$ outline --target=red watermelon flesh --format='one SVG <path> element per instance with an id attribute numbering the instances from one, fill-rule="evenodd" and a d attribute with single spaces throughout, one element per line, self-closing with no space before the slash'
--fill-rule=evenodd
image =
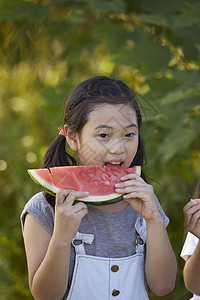
<path id="1" fill-rule="evenodd" d="M 86 201 L 93 202 L 109 201 L 114 199 L 119 198 L 119 194 L 115 193 L 115 184 L 120 182 L 121 177 L 127 174 L 136 173 L 140 175 L 141 170 L 141 166 L 137 166 L 130 168 L 122 168 L 119 166 L 110 166 L 92 165 L 90 166 L 74 166 L 56 167 L 40 169 L 36 169 L 28 170 L 29 174 L 35 182 L 39 184 L 43 189 L 54 195 L 60 190 L 67 189 L 65 190 L 85 191 L 89 192 L 89 196 L 80 200 Z"/>

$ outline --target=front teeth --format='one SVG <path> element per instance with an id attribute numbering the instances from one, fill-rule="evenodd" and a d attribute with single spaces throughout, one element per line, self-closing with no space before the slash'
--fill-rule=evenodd
<path id="1" fill-rule="evenodd" d="M 123 163 L 121 162 L 109 162 L 104 164 L 108 165 L 107 164 L 119 165 L 119 166 Z"/>

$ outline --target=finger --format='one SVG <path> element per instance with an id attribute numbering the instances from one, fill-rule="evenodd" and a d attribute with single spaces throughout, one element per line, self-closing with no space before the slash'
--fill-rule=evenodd
<path id="1" fill-rule="evenodd" d="M 116 192 L 122 194 L 120 193 L 125 194 L 129 194 L 133 192 L 136 192 L 134 193 L 139 192 L 146 193 L 148 190 L 144 187 L 129 186 L 125 186 L 127 187 L 119 188 L 115 189 Z"/>
<path id="2" fill-rule="evenodd" d="M 89 193 L 87 192 L 71 191 L 65 199 L 64 204 L 70 204 L 72 205 L 77 198 L 83 198 L 89 195 Z"/>
<path id="3" fill-rule="evenodd" d="M 200 198 L 194 198 L 196 199 L 191 199 L 191 202 L 197 202 L 195 203 L 200 204 Z"/>
<path id="4" fill-rule="evenodd" d="M 190 231 L 193 231 L 197 226 L 200 227 L 199 220 L 200 222 L 200 210 L 197 211 L 197 212 L 192 215 L 191 221 L 188 227 L 189 232 Z"/>
<path id="5" fill-rule="evenodd" d="M 70 207 L 70 214 L 75 216 L 76 220 L 78 220 L 79 223 L 85 215 L 88 214 L 88 209 L 86 205 L 82 202 L 78 202 L 80 203 L 77 203 L 74 205 Z"/>
<path id="6" fill-rule="evenodd" d="M 137 212 L 141 211 L 141 205 L 142 207 L 141 201 L 137 198 L 131 197 L 133 198 L 124 198 L 124 202 L 125 201 L 130 204 L 131 202 L 131 204 Z"/>
<path id="7" fill-rule="evenodd" d="M 194 206 L 197 204 L 196 200 L 193 200 L 193 199 L 185 205 L 183 209 L 185 211 Z"/>
<path id="8" fill-rule="evenodd" d="M 83 192 L 68 190 L 63 190 L 59 191 L 56 195 L 56 204 L 59 205 L 64 204 L 62 203 L 69 204 L 73 204 L 74 200 L 77 198 L 81 197 L 85 197 L 89 195 L 89 193 L 87 192 Z"/>
<path id="9" fill-rule="evenodd" d="M 85 203 L 81 202 L 78 202 L 76 203 L 72 206 L 73 212 L 77 213 L 80 212 L 80 211 L 85 209 L 88 210 L 88 209 Z"/>
<path id="10" fill-rule="evenodd" d="M 139 175 L 135 174 L 128 174 L 124 176 L 119 179 L 123 181 L 126 180 L 133 179 L 141 182 L 145 182 L 144 181 Z"/>
<path id="11" fill-rule="evenodd" d="M 132 179 L 131 181 L 130 179 L 116 184 L 115 185 L 116 188 L 121 188 L 131 186 L 139 186 L 141 187 L 146 185 L 144 184 L 146 183 L 142 182 Z"/>
<path id="12" fill-rule="evenodd" d="M 196 200 L 194 201 L 200 201 L 200 198 L 195 198 L 193 199 L 190 200 L 192 201 Z"/>
<path id="13" fill-rule="evenodd" d="M 65 200 L 65 199 L 69 194 L 71 191 L 69 190 L 59 190 L 56 194 L 56 205 L 58 205 L 62 204 Z"/>
<path id="14" fill-rule="evenodd" d="M 83 208 L 76 212 L 78 213 L 76 213 L 77 215 L 80 219 L 81 221 L 83 217 L 88 214 L 88 210 L 87 207 L 85 207 Z"/>
<path id="15" fill-rule="evenodd" d="M 189 207 L 189 205 L 183 209 L 184 215 L 192 215 L 193 214 L 200 209 L 200 205 L 198 204 L 195 204 L 191 205 Z"/>
<path id="16" fill-rule="evenodd" d="M 140 190 L 141 191 L 133 191 L 129 193 L 127 193 L 124 195 L 123 196 L 124 199 L 134 198 L 141 199 L 145 199 L 145 194 L 144 192 Z"/>
<path id="17" fill-rule="evenodd" d="M 195 211 L 196 202 L 195 201 L 191 201 L 189 202 L 185 205 L 183 209 L 184 217 L 184 225 L 186 228 L 189 224 L 191 220 L 192 215 Z"/>
<path id="18" fill-rule="evenodd" d="M 191 205 L 189 206 L 188 204 L 187 208 L 184 208 L 184 218 L 185 220 L 184 225 L 185 227 L 189 226 L 189 225 L 191 221 L 191 219 L 196 212 L 200 210 L 200 205 L 196 205 L 198 204 L 194 205 L 194 203 L 191 207 Z"/>
<path id="19" fill-rule="evenodd" d="M 200 210 L 198 210 L 198 211 L 194 213 L 192 217 L 191 224 L 193 226 L 197 224 L 197 223 L 200 219 Z"/>

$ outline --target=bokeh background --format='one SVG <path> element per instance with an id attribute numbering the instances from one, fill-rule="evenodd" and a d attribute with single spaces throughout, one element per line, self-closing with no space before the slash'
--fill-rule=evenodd
<path id="1" fill-rule="evenodd" d="M 170 300 L 188 299 L 192 295 L 185 289 L 182 276 L 183 260 L 179 257 L 184 238 L 183 207 L 191 197 L 200 174 L 200 75 L 199 71 L 200 53 L 200 2 L 196 0 L 78 0 L 0 0 L 0 300 L 14 299 L 15 300 L 32 299 L 28 288 L 27 269 L 19 217 L 23 206 L 33 194 L 40 190 L 29 177 L 26 170 L 32 168 L 39 168 L 41 160 L 47 147 L 58 133 L 57 128 L 63 121 L 63 109 L 66 96 L 75 84 L 89 77 L 97 75 L 108 75 L 125 81 L 132 89 L 139 103 L 144 120 L 143 129 L 148 163 L 145 168 L 147 174 L 158 182 L 151 182 L 164 209 L 171 221 L 168 227 L 168 231 L 178 262 L 178 271 L 175 290 L 163 298 Z M 150 299 L 155 300 L 159 298 L 150 293 Z"/>

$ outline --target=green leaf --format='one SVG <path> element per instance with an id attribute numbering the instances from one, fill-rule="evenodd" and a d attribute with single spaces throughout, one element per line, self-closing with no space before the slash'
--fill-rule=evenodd
<path id="1" fill-rule="evenodd" d="M 123 13 L 125 12 L 126 8 L 125 4 L 123 0 L 100 0 L 102 1 L 96 0 L 87 0 L 87 1 L 91 7 L 94 11 L 108 12 L 112 12 Z"/>
<path id="2" fill-rule="evenodd" d="M 183 28 L 191 26 L 198 24 L 199 24 L 200 18 L 200 10 L 196 8 L 197 9 L 183 10 L 179 15 L 175 15 L 171 16 L 171 20 L 172 24 L 171 26 L 174 28 Z"/>
<path id="3" fill-rule="evenodd" d="M 170 90 L 171 91 L 172 91 L 177 88 L 177 83 L 175 80 L 166 78 L 167 77 L 157 78 L 153 77 L 148 80 L 151 95 L 155 98 L 160 98 L 164 95 L 168 94 Z"/>
<path id="4" fill-rule="evenodd" d="M 112 42 L 111 36 L 108 39 L 108 43 L 107 45 L 108 49 L 113 51 L 110 53 L 114 55 L 114 61 L 118 64 L 133 66 L 137 67 L 139 70 L 139 74 L 149 76 L 151 76 L 159 72 L 164 72 L 168 66 L 169 61 L 171 57 L 171 54 L 168 48 L 152 41 L 142 28 L 136 28 L 134 32 L 127 32 L 122 35 L 121 39 L 115 39 L 115 43 Z M 132 43 L 133 46 L 129 48 L 125 46 L 128 41 Z M 109 46 L 109 42 L 113 46 L 115 46 L 111 49 Z M 115 37 L 116 33 L 113 35 Z"/>
<path id="5" fill-rule="evenodd" d="M 28 18 L 37 22 L 41 22 L 42 21 L 48 16 L 50 11 L 50 7 L 38 4 L 22 1 L 24 0 L 13 0 L 15 1 L 9 0 L 1 0 L 0 3 L 0 19 L 3 20 L 18 20 L 24 18 Z"/>
<path id="6" fill-rule="evenodd" d="M 150 74 L 163 71 L 167 68 L 169 61 L 171 57 L 171 54 L 168 48 L 159 44 L 150 39 L 142 29 L 137 28 L 133 33 L 131 38 L 134 43 L 133 56 L 135 61 L 138 65 L 140 69 L 140 73 L 142 74 L 147 73 L 145 74 Z"/>
<path id="7" fill-rule="evenodd" d="M 164 15 L 154 14 L 140 14 L 139 16 L 139 20 L 149 24 L 159 25 L 160 26 L 168 26 L 168 22 Z"/>
<path id="8" fill-rule="evenodd" d="M 163 14 L 170 13 L 177 10 L 182 9 L 182 8 L 185 3 L 185 1 L 183 0 L 175 0 L 177 1 L 171 0 L 166 1 L 164 0 L 151 0 L 153 1 L 145 0 L 140 0 L 140 4 L 139 5 L 142 9 L 147 11 L 151 13 L 153 12 L 154 13 Z"/>
<path id="9" fill-rule="evenodd" d="M 164 140 L 158 151 L 164 163 L 166 163 L 170 160 L 185 152 L 193 141 L 196 139 L 197 132 L 192 128 L 184 128 L 174 127 L 174 130 L 169 133 Z"/>
<path id="10" fill-rule="evenodd" d="M 185 69 L 183 70 L 171 70 L 170 73 L 172 77 L 176 80 L 180 81 L 181 82 L 193 82 L 198 84 L 200 81 L 200 72 L 197 70 L 189 70 L 189 71 Z"/>
<path id="11" fill-rule="evenodd" d="M 182 49 L 185 59 L 190 60 L 198 60 L 199 56 L 199 54 L 198 50 L 196 46 L 199 42 L 200 40 L 199 29 L 199 25 L 197 26 L 193 26 L 184 28 L 176 29 L 174 28 L 166 31 L 166 39 L 176 47 L 178 47 Z"/>
<path id="12" fill-rule="evenodd" d="M 172 91 L 168 93 L 162 98 L 161 97 L 160 101 L 162 104 L 179 102 L 180 101 L 183 99 L 196 98 L 196 97 L 198 98 L 200 94 L 200 85 L 185 83 L 185 84 L 180 86 Z"/>
<path id="13" fill-rule="evenodd" d="M 96 22 L 93 34 L 101 39 L 103 39 L 108 50 L 111 54 L 115 54 L 119 52 L 122 49 L 126 50 L 125 49 L 128 40 L 131 39 L 131 32 L 126 27 L 125 29 L 124 23 L 123 21 L 114 19 L 115 20 L 109 19 L 105 19 L 102 21 Z"/>

